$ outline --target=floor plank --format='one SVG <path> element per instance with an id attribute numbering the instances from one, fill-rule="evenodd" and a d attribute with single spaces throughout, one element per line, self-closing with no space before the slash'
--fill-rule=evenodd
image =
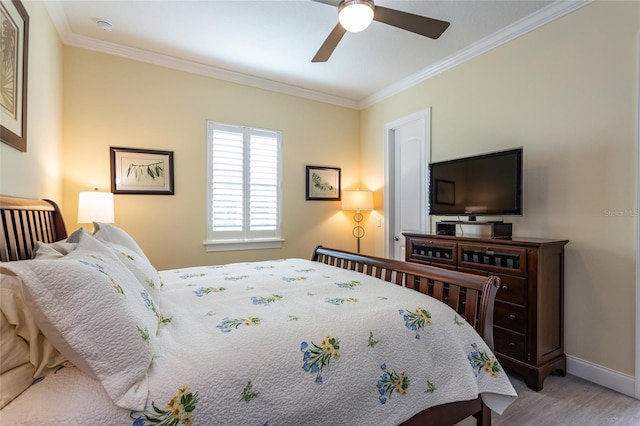
<path id="1" fill-rule="evenodd" d="M 528 389 L 522 380 L 516 375 L 510 374 L 511 381 L 518 394 L 518 399 L 504 412 L 502 416 L 492 413 L 492 426 L 603 426 L 607 425 L 624 426 L 640 426 L 640 401 L 572 375 L 563 377 L 551 375 L 545 379 L 543 391 L 537 392 Z M 475 425 L 474 419 L 469 418 L 455 426 L 470 426 Z"/>

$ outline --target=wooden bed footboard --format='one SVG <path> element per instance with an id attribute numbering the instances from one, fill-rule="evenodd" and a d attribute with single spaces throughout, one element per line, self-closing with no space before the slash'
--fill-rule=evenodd
<path id="1" fill-rule="evenodd" d="M 500 285 L 500 278 L 493 276 L 485 277 L 424 265 L 414 264 L 396 260 L 363 255 L 317 246 L 312 255 L 312 260 L 340 268 L 354 270 L 392 283 L 410 288 L 433 297 L 449 305 L 472 325 L 493 351 L 493 317 L 495 297 Z M 475 417 L 477 426 L 491 426 L 491 411 L 479 397 L 473 400 L 457 402 L 435 406 L 419 413 L 401 425 L 403 426 L 434 425 L 442 426 L 454 424 L 470 416 Z"/>
<path id="2" fill-rule="evenodd" d="M 447 304 L 455 310 L 469 322 L 483 338 L 489 347 L 493 350 L 493 317 L 495 297 L 500 285 L 499 277 L 492 276 L 486 277 L 401 261 L 358 254 L 317 246 L 313 253 L 312 260 L 340 268 L 353 270 L 427 294 Z"/>

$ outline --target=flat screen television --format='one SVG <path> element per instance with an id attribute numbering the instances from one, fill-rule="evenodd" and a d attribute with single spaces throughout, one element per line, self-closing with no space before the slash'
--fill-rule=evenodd
<path id="1" fill-rule="evenodd" d="M 522 148 L 518 148 L 440 162 L 434 162 L 429 165 L 429 190 L 430 196 L 429 214 L 437 216 L 468 216 L 468 221 L 475 221 L 477 216 L 491 216 L 522 215 L 522 200 L 523 152 Z"/>

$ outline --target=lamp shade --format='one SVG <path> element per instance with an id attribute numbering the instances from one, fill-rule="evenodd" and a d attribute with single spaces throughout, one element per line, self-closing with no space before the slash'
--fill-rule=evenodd
<path id="1" fill-rule="evenodd" d="M 373 195 L 372 191 L 348 190 L 344 190 L 342 196 L 342 210 L 373 210 Z"/>
<path id="2" fill-rule="evenodd" d="M 78 223 L 91 223 L 95 222 L 112 223 L 114 222 L 114 200 L 113 193 L 107 192 L 92 191 L 88 192 L 79 192 L 78 213 Z"/>
<path id="3" fill-rule="evenodd" d="M 374 8 L 373 3 L 369 0 L 345 0 L 339 7 L 339 14 L 338 16 L 340 24 L 349 32 L 358 32 L 362 31 L 368 27 L 372 21 L 374 16 Z"/>

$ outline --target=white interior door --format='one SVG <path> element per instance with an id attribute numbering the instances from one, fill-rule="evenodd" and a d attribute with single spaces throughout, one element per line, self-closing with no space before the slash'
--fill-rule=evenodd
<path id="1" fill-rule="evenodd" d="M 423 233 L 429 231 L 428 208 L 428 168 L 430 148 L 430 109 L 429 109 L 385 125 L 386 168 L 385 173 L 386 178 L 385 205 L 386 229 L 385 255 L 392 258 L 405 260 L 405 240 L 402 233 L 406 232 Z"/>

